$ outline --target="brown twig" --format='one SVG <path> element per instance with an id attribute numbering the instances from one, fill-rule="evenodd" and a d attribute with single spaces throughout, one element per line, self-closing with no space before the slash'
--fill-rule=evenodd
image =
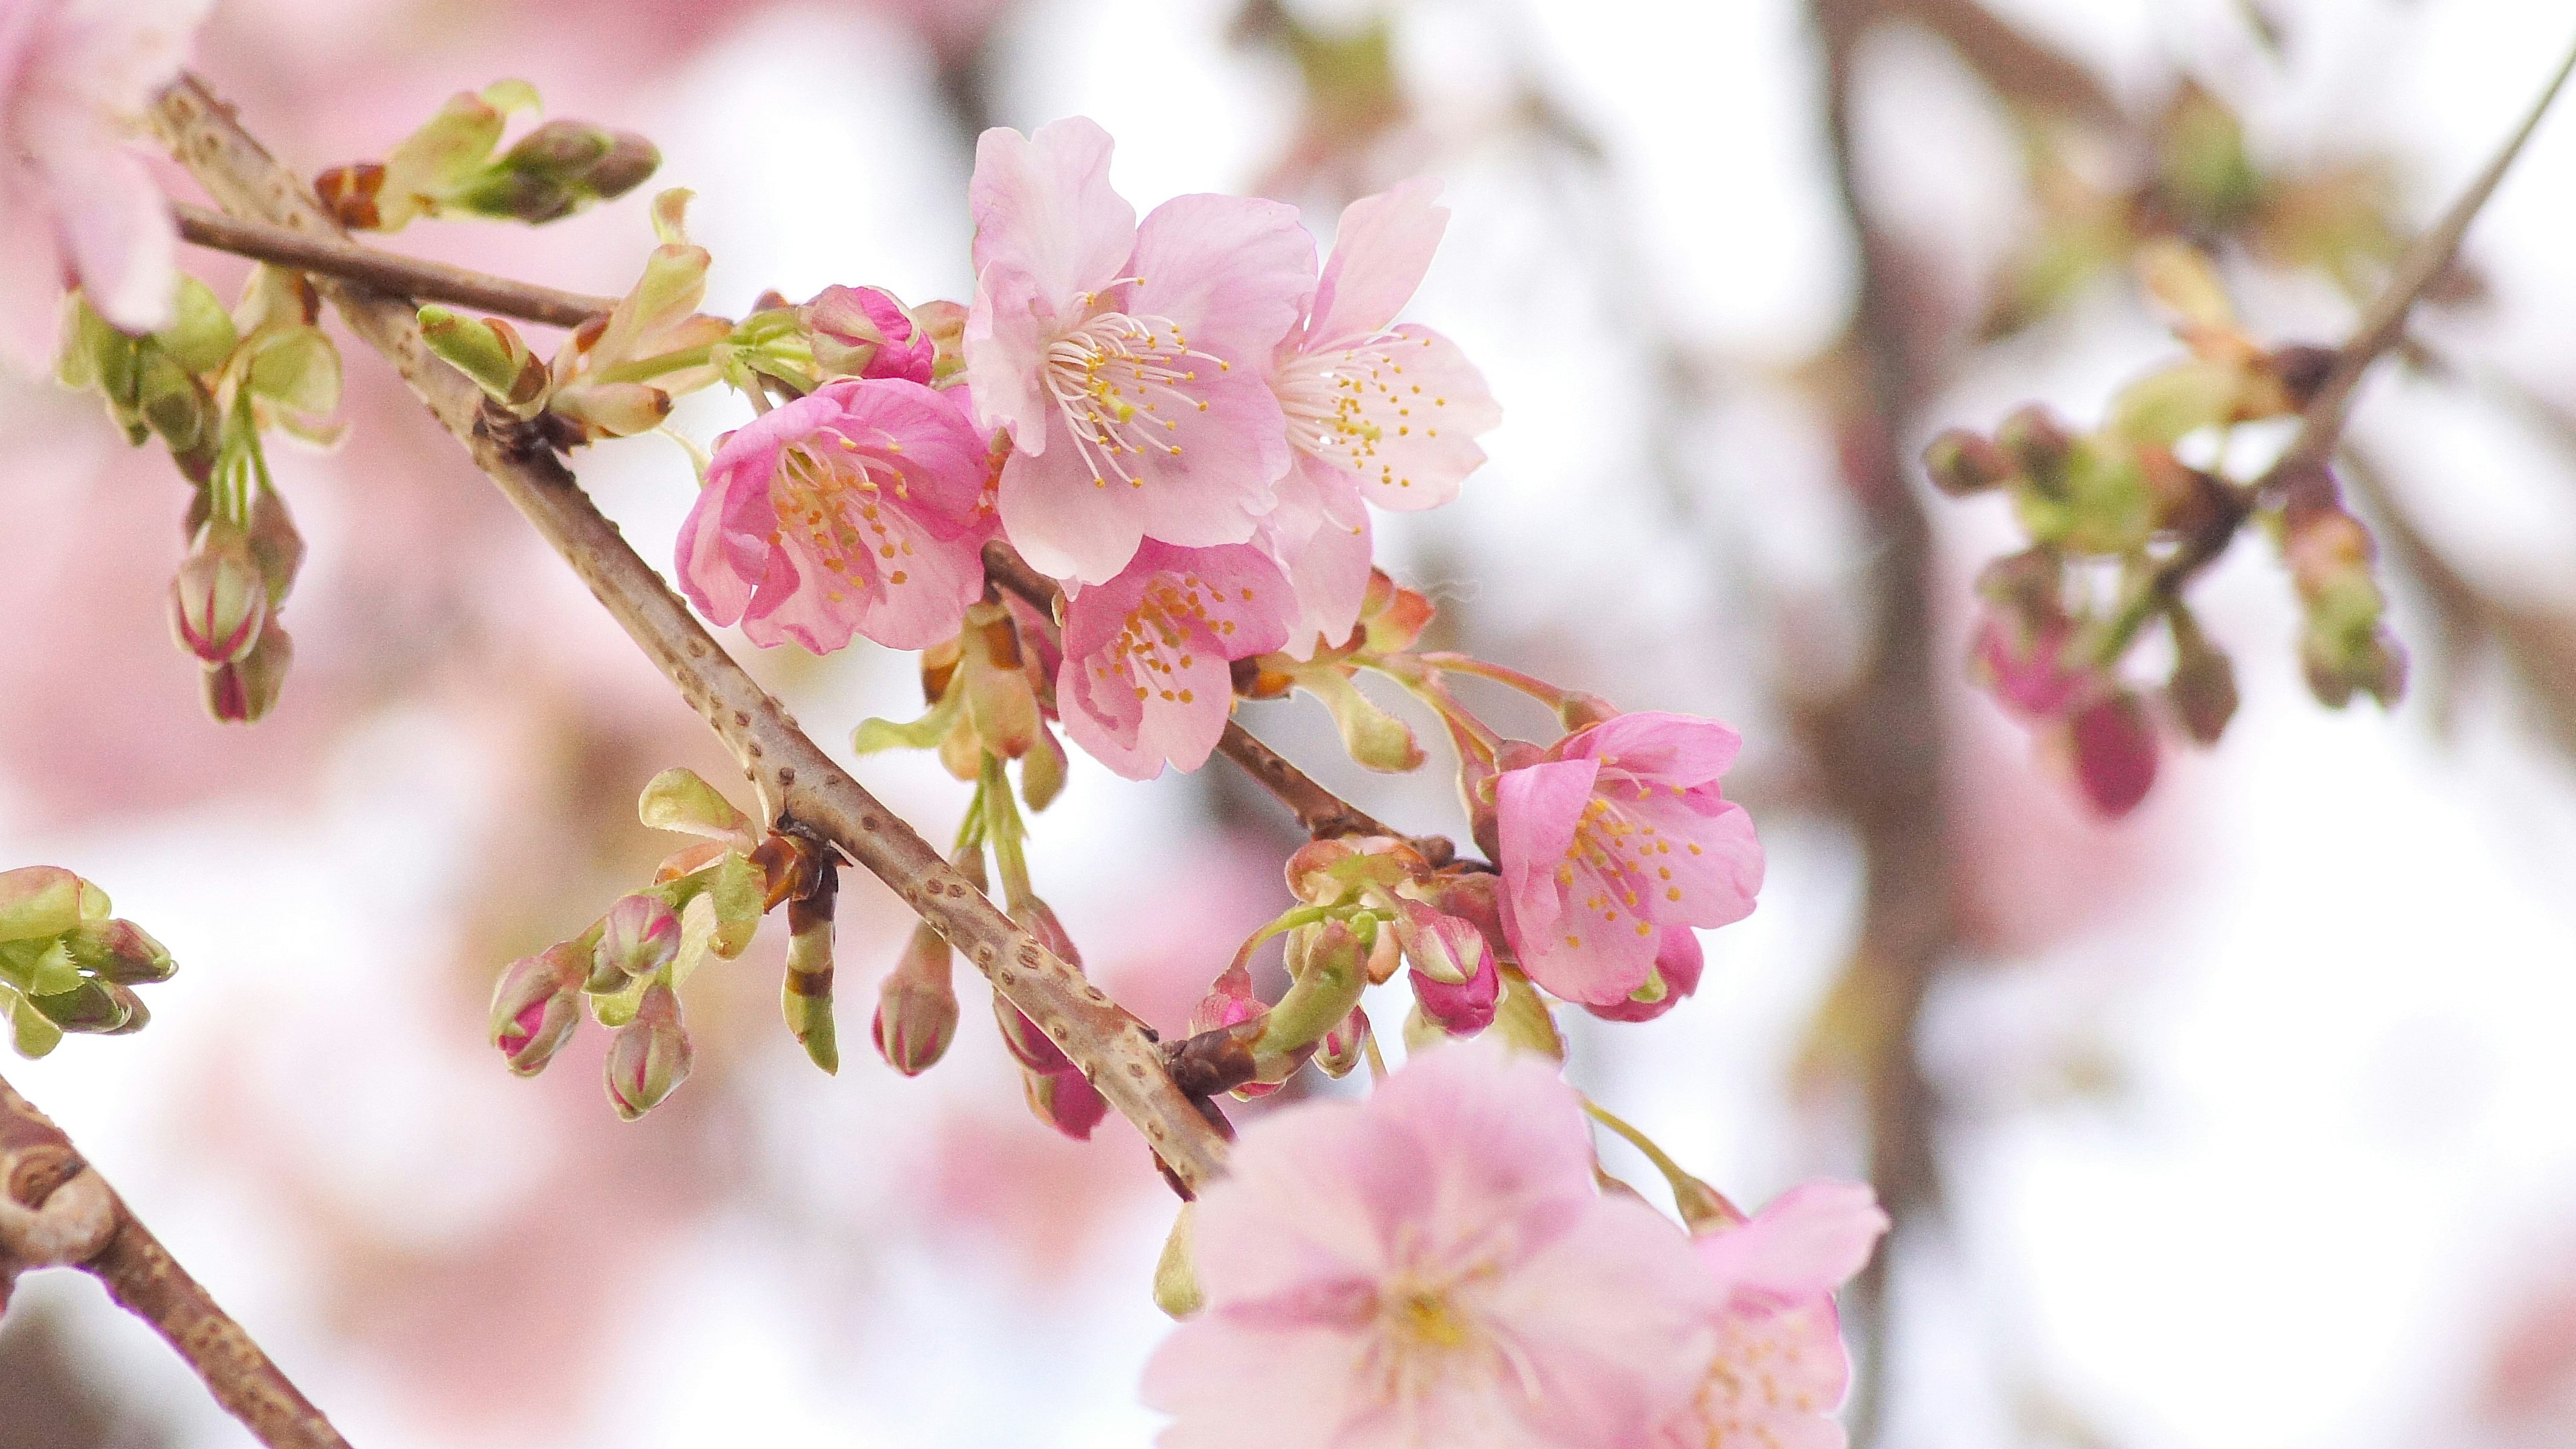
<path id="1" fill-rule="evenodd" d="M 2576 48 L 2571 50 L 2513 134 L 2432 227 L 2400 259 L 2388 285 L 2375 297 L 2335 355 L 2334 364 L 2302 410 L 2299 430 L 2289 448 L 2249 486 L 2226 489 L 2230 501 L 2146 577 L 2121 611 L 2130 628 L 2178 596 L 2185 583 L 2225 553 L 2242 525 L 2261 504 L 2321 477 L 2340 447 L 2358 386 L 2371 366 L 2400 345 L 2411 310 L 2454 263 L 2467 232 L 2576 68 Z"/>
<path id="2" fill-rule="evenodd" d="M 486 409 L 474 384 L 427 352 L 408 302 L 332 277 L 319 284 L 354 333 L 380 351 L 477 464 L 558 552 L 717 734 L 754 784 L 774 822 L 802 825 L 834 843 L 895 891 L 1071 1057 L 1112 1105 L 1131 1120 L 1183 1185 L 1194 1190 L 1221 1171 L 1224 1141 L 1200 1110 L 1167 1076 L 1151 1033 L 1071 967 L 1017 927 L 914 830 L 832 761 L 725 651 L 592 503 L 570 472 L 514 419 Z M 188 76 L 161 96 L 153 117 L 163 141 L 225 207 L 291 229 L 336 237 L 337 228 L 299 178 L 272 159 L 198 79 Z"/>
<path id="3" fill-rule="evenodd" d="M 306 272 L 358 283 L 377 292 L 466 306 L 503 316 L 559 327 L 575 327 L 612 309 L 616 300 L 519 282 L 442 263 L 383 252 L 333 237 L 310 234 L 239 218 L 183 203 L 175 206 L 180 236 L 195 244 Z"/>
<path id="4" fill-rule="evenodd" d="M 1866 884 L 1858 940 L 1840 994 L 1867 1024 L 1859 1065 L 1873 1182 L 1895 1226 L 1857 1285 L 1853 1328 L 1866 1351 L 1850 1414 L 1856 1444 L 1872 1443 L 1883 1404 L 1890 1324 L 1889 1265 L 1914 1239 L 1941 1196 L 1935 1138 L 1939 1107 L 1918 1060 L 1919 1025 L 1929 989 L 1956 942 L 1960 912 L 1949 854 L 1950 816 L 1933 621 L 1941 611 L 1929 523 L 1903 461 L 1905 443 L 1930 383 L 1913 356 L 1916 321 L 1931 310 L 1908 288 L 1908 270 L 1862 190 L 1854 117 L 1859 42 L 1885 11 L 1868 0 L 1813 0 L 1824 63 L 1825 129 L 1845 228 L 1858 252 L 1858 294 L 1847 342 L 1863 362 L 1863 394 L 1841 419 L 1845 474 L 1869 528 L 1868 601 L 1870 652 L 1856 681 L 1811 722 L 1814 748 L 1833 803 L 1854 825 L 1866 864 Z"/>
<path id="5" fill-rule="evenodd" d="M 99 1279 L 116 1302 L 152 1325 L 195 1372 L 215 1399 L 270 1449 L 347 1449 L 346 1441 L 249 1336 L 173 1258 L 48 1118 L 0 1079 L 0 1307 L 5 1307 L 12 1281 L 22 1270 L 73 1266 Z"/>
<path id="6" fill-rule="evenodd" d="M 1230 719 L 1217 750 L 1293 812 L 1300 827 L 1317 839 L 1359 835 L 1400 837 L 1397 831 L 1338 796 Z M 1058 585 L 1026 563 L 1007 543 L 997 540 L 986 545 L 984 557 L 988 576 L 999 586 L 1053 617 L 1060 597 Z"/>
<path id="7" fill-rule="evenodd" d="M 2126 119 L 2116 99 L 2086 67 L 2036 40 L 1972 0 L 1884 0 L 1887 16 L 1912 20 L 1944 41 L 2000 98 L 2017 107 L 2058 114 L 2107 128 L 2119 128 Z"/>

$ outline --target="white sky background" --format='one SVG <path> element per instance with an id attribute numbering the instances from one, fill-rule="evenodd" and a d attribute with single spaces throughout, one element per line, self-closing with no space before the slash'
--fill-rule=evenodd
<path id="1" fill-rule="evenodd" d="M 1892 1443 L 1929 1449 L 2012 1443 L 2025 1395 L 2047 1394 L 2135 1449 L 2446 1445 L 2500 1303 L 2563 1267 L 2576 1218 L 2576 787 L 2486 695 L 2438 739 L 2423 707 L 2326 714 L 2297 682 L 2279 571 L 2249 547 L 2207 581 L 2211 629 L 2235 645 L 2247 704 L 2215 756 L 2176 763 L 2135 829 L 2175 858 L 2100 931 L 2053 956 L 1963 981 L 1939 1000 L 1926 1055 L 1954 1096 L 1955 1257 L 1913 1273 Z M 1836 329 L 1848 268 L 1812 123 L 1812 68 L 1796 7 L 1775 0 L 1424 0 L 1402 48 L 1439 128 L 1466 135 L 1524 60 L 1612 146 L 1614 185 L 1578 218 L 1506 141 L 1451 154 L 1452 240 L 1415 313 L 1463 340 L 1507 407 L 1489 470 L 1438 520 L 1384 531 L 1394 555 L 1433 550 L 1488 627 L 1590 644 L 1592 680 L 1632 706 L 1748 711 L 1763 685 L 1694 622 L 1730 605 L 1653 493 L 1628 318 L 1651 314 L 1749 379 L 1803 356 Z M 185 972 L 154 994 L 151 1032 L 9 1067 L 363 1445 L 449 1445 L 335 1344 L 317 1285 L 243 1180 L 173 1144 L 153 1108 L 157 1074 L 243 1039 L 264 1011 L 365 1025 L 324 1061 L 242 1060 L 307 1126 L 315 1173 L 426 1241 L 480 1224 L 545 1147 L 479 1040 L 448 1040 L 399 1009 L 400 964 L 448 949 L 434 921 L 500 798 L 494 769 L 428 718 L 393 715 L 345 745 L 317 816 L 232 805 L 95 839 L 0 829 L 7 860 L 76 859 L 153 929 L 186 922 Z M 580 1445 L 1137 1445 L 1151 1432 L 1133 1383 L 1162 1326 L 1144 1293 L 1167 1214 L 1158 1203 L 1043 1295 L 921 1231 L 924 1208 L 880 1168 L 921 1147 L 923 1094 L 896 1085 L 863 1045 L 872 963 L 841 998 L 850 1067 L 830 1082 L 781 1059 L 756 1090 L 789 1219 L 850 1213 L 882 1227 L 883 1251 L 838 1290 L 871 1297 L 870 1328 L 835 1310 L 778 1222 L 716 1219 L 634 1278 L 634 1345 Z M 842 280 L 954 296 L 966 285 L 961 154 L 930 107 L 926 73 L 876 21 L 817 5 L 760 19 L 677 75 L 648 129 L 717 257 L 713 308 Z M 2287 4 L 2295 59 L 2276 76 L 2220 1 L 2019 0 L 2015 10 L 2143 96 L 2176 59 L 2253 105 L 2256 146 L 2298 152 L 2394 143 L 2426 215 L 2506 131 L 2576 27 L 2561 3 Z M 1655 1026 L 1580 1034 L 1586 1080 L 1740 1201 L 1852 1162 L 1833 1121 L 1794 1109 L 1782 1082 L 1805 1017 L 1844 944 L 1857 892 L 1846 841 L 1783 819 L 1761 912 L 1712 941 L 1700 998 Z M 1119 136 L 1116 182 L 1143 209 L 1174 193 L 1243 186 L 1286 136 L 1290 79 L 1227 46 L 1211 0 L 1040 0 L 1020 19 L 997 101 L 1023 124 L 1087 111 Z M 2400 460 L 2445 540 L 2517 588 L 2576 597 L 2576 475 L 2527 437 L 2435 390 L 2380 383 L 2365 398 L 2360 432 Z M 1736 389 L 1691 429 L 1725 547 L 1825 599 L 1848 567 L 1822 446 L 1794 403 Z M 2507 305 L 2452 332 L 2547 387 L 2570 391 L 2576 116 L 2546 127 L 2471 240 Z M 1039 873 L 1085 944 L 1146 928 L 1120 918 L 1192 868 L 1188 788 L 1126 788 L 1091 769 L 1040 823 Z M 2010 154 L 1958 79 L 1898 45 L 1879 56 L 1888 98 L 1941 124 L 1865 127 L 1873 182 L 1926 233 L 1999 244 Z M 2035 395 L 2082 419 L 2169 346 L 2126 298 L 2106 293 L 2070 327 L 1965 381 L 1938 414 L 1980 427 Z M 75 1303 L 102 1365 L 168 1404 L 201 1446 L 241 1442 L 148 1336 L 69 1284 L 26 1289 Z M 666 455 L 628 444 L 585 469 L 637 538 L 666 539 L 681 510 Z M 861 714 L 909 712 L 905 672 L 859 665 L 800 684 L 795 706 L 828 742 Z M 996 1052 L 962 1050 L 928 1080 L 941 1100 L 1019 1110 Z M 2108 1103 L 2049 1096 L 2069 1041 L 2099 1044 L 2127 1082 Z M 228 938 L 221 923 L 293 899 L 325 914 L 300 941 Z M 943 820 L 956 803 L 934 768 L 871 762 L 897 802 Z M 2339 322 L 2315 297 L 2253 298 L 2253 324 L 2321 336 Z M 1963 573 L 2002 539 L 1992 515 L 1945 511 Z M 1406 821 L 1440 827 L 1445 782 L 1385 797 Z M 1597 245 L 1637 258 L 1632 296 L 1601 296 Z M 360 981 L 325 942 L 385 943 Z M 387 849 L 414 862 L 398 879 L 352 865 Z"/>

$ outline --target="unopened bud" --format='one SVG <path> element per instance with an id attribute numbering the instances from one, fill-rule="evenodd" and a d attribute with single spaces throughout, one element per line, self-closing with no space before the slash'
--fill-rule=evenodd
<path id="1" fill-rule="evenodd" d="M 911 315 L 889 294 L 873 287 L 829 286 L 797 311 L 809 331 L 816 365 L 830 376 L 900 377 L 928 385 L 933 379 L 937 345 L 917 328 Z"/>
<path id="2" fill-rule="evenodd" d="M 269 590 L 242 538 L 227 531 L 211 531 L 199 548 L 182 563 L 169 589 L 169 617 L 174 638 L 181 647 L 209 665 L 222 665 L 241 659 L 254 648 L 268 612 Z"/>
<path id="3" fill-rule="evenodd" d="M 293 658 L 293 647 L 288 632 L 271 620 L 261 631 L 257 645 L 240 660 L 208 669 L 204 678 L 206 707 L 211 717 L 224 723 L 255 723 L 275 707 Z"/>
<path id="4" fill-rule="evenodd" d="M 1486 1030 L 1495 1020 L 1501 993 L 1500 967 L 1490 951 L 1479 951 L 1475 957 L 1476 970 L 1459 982 L 1443 982 L 1416 968 L 1409 980 L 1422 1013 L 1452 1036 L 1471 1036 Z"/>
<path id="5" fill-rule="evenodd" d="M 541 953 L 511 962 L 496 982 L 490 1016 L 490 1034 L 493 1044 L 502 1050 L 514 1074 L 530 1077 L 543 1069 L 570 1036 L 578 1022 L 580 994 L 586 972 L 585 956 L 574 943 L 560 943 Z"/>
<path id="6" fill-rule="evenodd" d="M 471 379 L 489 397 L 519 417 L 532 417 L 543 410 L 552 381 L 550 369 L 509 323 L 500 319 L 468 317 L 442 306 L 426 305 L 419 309 L 418 319 L 423 339 L 434 353 Z"/>
<path id="7" fill-rule="evenodd" d="M 926 923 L 916 927 L 899 963 L 882 981 L 871 1032 L 875 1047 L 891 1067 L 906 1076 L 917 1076 L 941 1059 L 953 1039 L 961 1012 L 953 982 L 953 955 L 947 941 Z"/>
<path id="8" fill-rule="evenodd" d="M 1483 934 L 1474 923 L 1447 915 L 1418 901 L 1399 899 L 1393 932 L 1412 970 L 1438 984 L 1460 986 L 1487 972 L 1492 956 Z"/>
<path id="9" fill-rule="evenodd" d="M 105 894 L 68 869 L 50 866 L 32 866 L 0 871 L 0 942 L 44 940 L 69 933 L 85 921 L 104 915 L 109 908 Z M 95 915 L 87 903 L 96 897 Z"/>
<path id="10" fill-rule="evenodd" d="M 1409 649 L 1418 641 L 1437 611 L 1425 595 L 1395 583 L 1388 574 L 1374 568 L 1364 594 L 1361 612 L 1362 643 L 1366 652 L 1384 654 Z"/>
<path id="11" fill-rule="evenodd" d="M 1602 696 L 1569 690 L 1559 702 L 1556 709 L 1562 727 L 1570 733 L 1603 723 L 1619 716 L 1621 712 L 1611 701 Z"/>
<path id="12" fill-rule="evenodd" d="M 839 1059 L 833 1003 L 834 986 L 832 885 L 826 885 L 810 896 L 791 901 L 788 908 L 790 934 L 782 993 L 782 1010 L 792 1035 L 803 1046 L 810 1060 L 828 1074 L 837 1074 Z M 822 879 L 837 882 L 836 870 Z"/>
<path id="13" fill-rule="evenodd" d="M 692 1047 L 684 1025 L 676 993 L 668 986 L 656 982 L 645 989 L 633 1019 L 613 1034 L 606 1065 L 606 1087 L 613 1106 L 622 1120 L 634 1121 L 667 1098 L 688 1076 L 692 1063 Z"/>
<path id="14" fill-rule="evenodd" d="M 2029 478 L 2042 494 L 2057 495 L 2064 492 L 2064 474 L 2072 448 L 2072 437 L 2045 405 L 2031 404 L 2014 411 L 1997 427 L 1994 441 L 2012 471 Z"/>
<path id="15" fill-rule="evenodd" d="M 1065 749 L 1041 717 L 1036 729 L 1035 747 L 1022 757 L 1020 782 L 1023 800 L 1032 812 L 1043 811 L 1059 797 L 1068 777 L 1069 763 Z"/>
<path id="16" fill-rule="evenodd" d="M 127 1034 L 141 1029 L 150 1019 L 144 1004 L 129 988 L 85 977 L 72 990 L 27 998 L 32 1005 L 66 1033 L 104 1035 Z"/>
<path id="17" fill-rule="evenodd" d="M 2126 815 L 2147 797 L 2157 774 L 2159 748 L 2154 725 L 2138 696 L 2124 689 L 2076 712 L 2067 723 L 2077 779 L 2086 797 L 2102 814 L 2114 818 Z"/>
<path id="18" fill-rule="evenodd" d="M 121 918 L 102 921 L 84 921 L 64 938 L 74 961 L 82 969 L 111 983 L 126 986 L 156 983 L 170 979 L 177 969 L 167 949 L 133 922 Z"/>
<path id="19" fill-rule="evenodd" d="M 280 494 L 272 488 L 260 488 L 253 501 L 245 541 L 249 555 L 266 583 L 272 615 L 290 592 L 305 557 L 306 546 Z"/>
<path id="20" fill-rule="evenodd" d="M 1956 497 L 1972 496 L 2002 486 L 2012 475 L 2014 467 L 2002 448 L 1991 440 L 1962 428 L 1949 428 L 1934 437 L 1926 449 L 1923 463 L 1932 482 L 1941 492 Z"/>
<path id="21" fill-rule="evenodd" d="M 648 893 L 633 893 L 617 899 L 602 919 L 600 936 L 592 958 L 588 989 L 602 993 L 622 990 L 629 979 L 652 975 L 673 963 L 679 953 L 682 931 L 679 915 L 663 897 Z"/>
<path id="22" fill-rule="evenodd" d="M 2174 714 L 2191 738 L 2204 746 L 2216 744 L 2237 708 L 2240 699 L 2231 659 L 2205 636 L 2187 609 L 2178 606 L 2169 612 L 2169 623 L 2175 646 L 2175 660 L 2165 693 Z"/>
<path id="23" fill-rule="evenodd" d="M 539 125 L 457 191 L 447 205 L 480 215 L 541 224 L 565 217 L 597 201 L 617 197 L 648 180 L 661 163 L 658 151 L 645 137 L 574 120 L 555 120 Z"/>
<path id="24" fill-rule="evenodd" d="M 1107 1113 L 1107 1102 L 1078 1070 L 1068 1069 L 1049 1073 L 1023 1068 L 1023 1078 L 1027 1101 L 1033 1113 L 1041 1120 L 1073 1140 L 1086 1142 Z"/>
<path id="25" fill-rule="evenodd" d="M 1363 1008 L 1355 1006 L 1344 1020 L 1327 1033 L 1317 1046 L 1314 1057 L 1315 1064 L 1329 1077 L 1338 1079 L 1347 1075 L 1364 1059 L 1371 1032 L 1370 1022 Z"/>

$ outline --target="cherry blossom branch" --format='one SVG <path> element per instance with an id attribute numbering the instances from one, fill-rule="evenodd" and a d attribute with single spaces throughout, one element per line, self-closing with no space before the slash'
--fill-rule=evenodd
<path id="1" fill-rule="evenodd" d="M 353 332 L 381 352 L 478 465 L 567 562 L 732 752 L 775 822 L 798 825 L 834 843 L 881 880 L 990 979 L 993 985 L 1072 1058 L 1106 1099 L 1131 1120 L 1184 1189 L 1195 1189 L 1220 1173 L 1225 1148 L 1218 1129 L 1168 1077 L 1151 1031 L 1009 919 L 922 837 L 830 759 L 723 649 L 651 566 L 623 539 L 529 426 L 485 406 L 476 386 L 426 350 L 411 301 L 332 276 L 318 284 Z M 199 80 L 186 76 L 159 99 L 153 118 L 162 140 L 222 206 L 281 227 L 336 239 L 340 231 L 297 176 L 276 162 Z"/>
<path id="2" fill-rule="evenodd" d="M 2400 260 L 2387 286 L 2375 297 L 2335 355 L 2334 364 L 2301 413 L 2300 428 L 2290 447 L 2249 486 L 2226 489 L 2226 504 L 2131 591 L 2113 624 L 2113 637 L 2132 632 L 2158 610 L 2178 599 L 2183 585 L 2225 552 L 2243 523 L 2264 499 L 2319 477 L 2336 454 L 2348 424 L 2353 399 L 2368 369 L 2402 343 L 2408 318 L 2426 291 L 2452 268 L 2470 225 L 2483 209 L 2576 68 L 2576 47 L 2571 49 L 2517 128 L 2431 229 L 2418 238 Z"/>
<path id="3" fill-rule="evenodd" d="M 575 327 L 615 306 L 614 298 L 596 297 L 507 279 L 446 264 L 384 252 L 332 237 L 300 232 L 181 203 L 175 206 L 180 236 L 194 244 L 313 274 L 354 282 L 379 292 L 472 307 L 494 314 L 547 325 Z"/>
<path id="4" fill-rule="evenodd" d="M 346 1441 L 249 1336 L 172 1257 L 52 1121 L 0 1079 L 0 1309 L 5 1307 L 14 1278 L 27 1268 L 76 1267 L 98 1278 L 116 1302 L 153 1326 L 200 1378 L 216 1401 L 272 1449 L 347 1449 Z"/>
<path id="5" fill-rule="evenodd" d="M 1230 719 L 1217 750 L 1291 811 L 1300 827 L 1317 839 L 1357 835 L 1397 837 L 1400 833 L 1330 791 Z M 989 577 L 1000 587 L 1026 601 L 1052 619 L 1061 593 L 1056 583 L 1027 564 L 1007 543 L 997 540 L 986 545 L 984 559 Z"/>

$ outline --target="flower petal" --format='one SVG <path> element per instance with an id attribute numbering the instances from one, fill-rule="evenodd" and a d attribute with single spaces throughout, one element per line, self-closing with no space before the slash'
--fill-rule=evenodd
<path id="1" fill-rule="evenodd" d="M 1448 220 L 1448 209 L 1436 203 L 1442 185 L 1435 179 L 1417 176 L 1383 192 L 1354 201 L 1342 212 L 1331 253 L 1315 295 L 1306 336 L 1314 346 L 1370 336 L 1386 328 L 1416 291 L 1430 264 Z"/>
<path id="2" fill-rule="evenodd" d="M 1258 371 L 1303 312 L 1316 284 L 1316 249 L 1293 207 L 1275 201 L 1209 194 L 1177 196 L 1152 211 L 1136 231 L 1133 284 L 1124 308 L 1140 317 L 1161 317 L 1179 326 L 1193 350 L 1209 353 L 1239 369 Z"/>
<path id="3" fill-rule="evenodd" d="M 1019 273 L 1033 284 L 1033 297 L 1059 316 L 1075 311 L 1081 293 L 1108 291 L 1134 251 L 1137 239 L 1134 209 L 1111 188 L 1108 175 L 1113 143 L 1107 132 L 1086 117 L 1055 121 L 1026 137 L 1009 128 L 990 128 L 978 138 L 975 168 L 969 184 L 969 205 L 975 228 L 972 256 L 979 278 L 996 271 Z"/>

